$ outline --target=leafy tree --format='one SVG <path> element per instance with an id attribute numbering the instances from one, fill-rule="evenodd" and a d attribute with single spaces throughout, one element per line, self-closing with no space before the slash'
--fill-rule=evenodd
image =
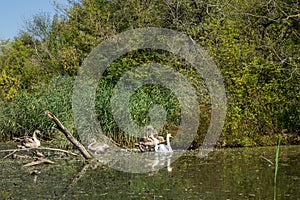
<path id="1" fill-rule="evenodd" d="M 276 143 L 275 135 L 280 134 L 290 143 L 297 141 L 296 137 L 300 134 L 300 103 L 299 75 L 300 13 L 299 2 L 295 0 L 243 0 L 211 0 L 207 1 L 181 0 L 70 0 L 67 8 L 56 8 L 61 12 L 53 17 L 43 13 L 35 16 L 27 24 L 27 28 L 17 37 L 10 41 L 1 41 L 0 66 L 0 100 L 6 103 L 15 99 L 18 93 L 30 94 L 39 92 L 52 77 L 58 75 L 68 75 L 75 76 L 83 61 L 93 48 L 110 36 L 130 29 L 144 27 L 161 27 L 176 30 L 186 34 L 197 43 L 206 48 L 222 73 L 227 90 L 228 104 L 228 113 L 221 140 L 231 146 L 244 146 L 268 144 Z M 97 104 L 100 117 L 104 113 L 109 121 L 100 122 L 107 125 L 107 130 L 115 133 L 119 131 L 109 112 L 109 97 L 114 86 L 125 72 L 143 63 L 156 62 L 169 65 L 190 79 L 196 90 L 200 101 L 199 105 L 207 114 L 203 122 L 206 126 L 199 128 L 199 136 L 194 143 L 196 147 L 201 144 L 201 137 L 205 132 L 205 128 L 209 123 L 209 99 L 203 85 L 203 81 L 191 67 L 184 60 L 164 52 L 148 50 L 130 52 L 116 61 L 108 68 L 101 82 L 102 86 L 97 89 L 107 96 L 100 96 L 105 105 Z M 152 85 L 141 90 L 136 94 L 144 97 L 141 102 L 134 96 L 132 102 L 137 106 L 133 108 L 138 123 L 147 123 L 147 110 L 151 103 L 147 92 L 151 91 Z M 160 99 L 167 106 L 176 113 L 178 108 L 178 104 L 169 105 L 168 101 L 173 102 L 175 97 L 156 99 L 152 96 L 157 103 Z M 156 93 L 165 94 L 163 88 L 155 88 Z M 145 103 L 148 107 L 137 107 Z M 172 118 L 177 120 L 177 115 L 173 114 Z"/>

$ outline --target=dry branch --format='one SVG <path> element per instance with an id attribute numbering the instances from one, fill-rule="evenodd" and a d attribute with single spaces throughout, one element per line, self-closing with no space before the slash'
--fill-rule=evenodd
<path id="1" fill-rule="evenodd" d="M 62 132 L 67 138 L 81 153 L 84 157 L 84 158 L 89 159 L 93 158 L 82 144 L 74 137 L 73 136 L 62 124 L 56 117 L 55 115 L 48 111 L 46 111 L 45 114 L 54 121 L 57 126 L 56 128 Z"/>
<path id="2" fill-rule="evenodd" d="M 15 159 L 31 159 L 33 158 L 27 155 L 23 155 L 15 154 L 16 153 L 12 154 L 12 158 Z"/>
<path id="3" fill-rule="evenodd" d="M 10 155 L 16 152 L 23 151 L 27 151 L 35 149 L 42 150 L 56 151 L 68 154 L 75 156 L 77 156 L 77 154 L 66 150 L 56 148 L 44 147 L 40 147 L 36 148 L 30 148 L 14 149 L 10 149 L 0 150 L 0 153 L 7 152 L 14 152 L 8 155 Z"/>
<path id="4" fill-rule="evenodd" d="M 34 161 L 26 164 L 22 166 L 24 167 L 28 167 L 38 165 L 43 163 L 50 164 L 54 164 L 54 162 L 50 160 L 44 158 L 40 158 L 36 161 Z"/>
<path id="5" fill-rule="evenodd" d="M 42 147 L 37 148 L 40 150 L 45 150 L 56 151 L 68 154 L 75 156 L 78 156 L 78 154 L 65 150 L 56 148 Z"/>
<path id="6" fill-rule="evenodd" d="M 15 150 L 13 151 L 4 157 L 2 158 L 4 159 L 14 154 L 17 150 Z"/>

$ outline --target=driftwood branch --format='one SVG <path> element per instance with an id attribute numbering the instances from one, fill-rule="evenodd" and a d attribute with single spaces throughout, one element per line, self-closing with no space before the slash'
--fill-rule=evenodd
<path id="1" fill-rule="evenodd" d="M 13 151 L 4 157 L 3 159 L 5 159 L 10 156 L 14 154 L 17 150 L 13 150 Z"/>
<path id="2" fill-rule="evenodd" d="M 42 158 L 40 158 L 37 160 L 23 165 L 23 167 L 29 167 L 37 165 L 44 163 L 49 164 L 54 164 L 54 162 L 48 159 Z"/>
<path id="3" fill-rule="evenodd" d="M 69 154 L 75 156 L 79 155 L 78 154 L 65 150 L 56 148 L 44 147 L 40 147 L 36 148 L 30 148 L 16 149 L 12 149 L 0 150 L 0 153 L 9 152 L 13 152 L 11 153 L 7 156 L 4 157 L 7 157 L 12 154 L 16 152 L 22 151 L 26 151 L 34 149 L 43 150 L 55 151 L 64 153 Z"/>
<path id="4" fill-rule="evenodd" d="M 47 150 L 60 152 L 68 154 L 75 156 L 78 156 L 78 154 L 65 150 L 56 148 L 44 147 L 40 147 L 37 149 L 42 150 Z"/>
<path id="5" fill-rule="evenodd" d="M 93 158 L 82 144 L 74 137 L 73 136 L 62 124 L 56 117 L 55 115 L 48 111 L 46 111 L 45 114 L 54 121 L 57 126 L 57 129 L 61 131 L 67 138 L 81 153 L 84 157 L 84 158 L 89 159 Z"/>

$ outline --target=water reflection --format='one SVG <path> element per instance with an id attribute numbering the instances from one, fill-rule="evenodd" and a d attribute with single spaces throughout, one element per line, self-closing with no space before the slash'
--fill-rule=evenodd
<path id="1" fill-rule="evenodd" d="M 172 171 L 171 164 L 181 156 L 183 152 L 163 152 L 165 153 L 157 152 L 147 152 L 141 153 L 137 152 L 115 151 L 106 151 L 96 157 L 99 162 L 117 170 L 126 172 L 135 173 L 146 173 L 150 172 L 157 171 L 163 168 L 167 168 L 169 172 Z"/>
<path id="2" fill-rule="evenodd" d="M 110 151 L 97 159 L 109 161 L 104 165 L 97 161 L 87 164 L 82 160 L 73 157 L 67 158 L 51 158 L 57 163 L 53 165 L 42 165 L 25 169 L 21 167 L 27 161 L 7 159 L 0 161 L 1 172 L 0 177 L 0 199 L 274 199 L 274 166 L 267 159 L 274 163 L 276 147 L 268 147 L 266 148 L 247 148 L 218 150 L 210 152 L 208 156 L 200 158 L 197 152 L 187 152 L 177 159 L 178 151 L 168 155 L 156 154 L 152 152 L 147 153 L 117 152 L 118 155 L 122 155 L 125 159 L 113 158 L 107 159 L 109 155 L 114 157 L 116 152 Z M 288 147 L 282 146 L 279 158 L 279 164 L 276 199 L 300 199 L 300 146 L 292 146 Z M 130 169 L 144 171 L 139 168 L 148 168 L 147 173 L 132 173 L 115 169 L 125 165 Z M 29 173 L 35 169 L 41 172 L 36 178 Z M 135 157 L 136 161 L 125 163 L 128 156 Z M 108 166 L 115 166 L 114 169 Z"/>

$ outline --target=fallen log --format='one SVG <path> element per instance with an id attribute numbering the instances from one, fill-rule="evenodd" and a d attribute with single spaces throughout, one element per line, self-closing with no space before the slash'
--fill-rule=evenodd
<path id="1" fill-rule="evenodd" d="M 46 111 L 45 114 L 54 121 L 57 126 L 56 128 L 61 131 L 74 146 L 78 149 L 85 159 L 89 159 L 93 158 L 83 145 L 74 137 L 73 136 L 62 124 L 56 117 L 55 115 L 48 111 Z"/>

